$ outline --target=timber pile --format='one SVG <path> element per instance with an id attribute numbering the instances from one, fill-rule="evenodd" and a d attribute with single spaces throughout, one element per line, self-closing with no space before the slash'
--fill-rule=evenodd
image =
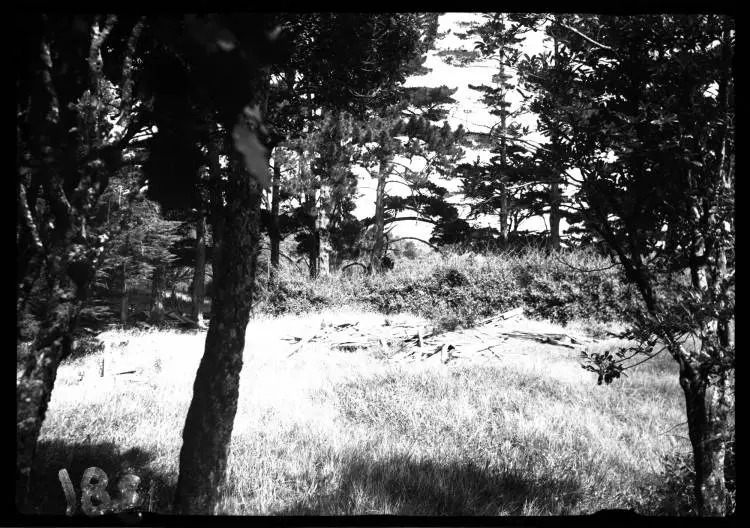
<path id="1" fill-rule="evenodd" d="M 293 348 L 289 355 L 290 357 L 302 350 L 311 343 L 321 343 L 331 348 L 349 352 L 360 349 L 378 348 L 388 353 L 391 347 L 398 344 L 409 336 L 415 329 L 412 325 L 387 323 L 380 326 L 363 325 L 358 322 L 346 322 L 338 324 L 324 322 L 319 328 L 302 335 L 291 335 L 281 338 L 291 342 Z"/>
<path id="2" fill-rule="evenodd" d="M 519 331 L 508 327 L 508 321 L 522 315 L 522 308 L 517 308 L 486 319 L 474 328 L 443 333 L 415 325 L 386 323 L 380 326 L 363 326 L 359 322 L 323 323 L 320 328 L 301 335 L 292 335 L 285 338 L 293 347 L 289 357 L 305 349 L 310 343 L 320 343 L 332 349 L 351 351 L 359 349 L 377 349 L 392 362 L 439 361 L 445 364 L 463 358 L 494 360 L 501 359 L 500 354 L 505 354 L 510 347 L 510 340 L 532 340 L 542 344 L 582 350 L 593 340 L 561 333 Z"/>

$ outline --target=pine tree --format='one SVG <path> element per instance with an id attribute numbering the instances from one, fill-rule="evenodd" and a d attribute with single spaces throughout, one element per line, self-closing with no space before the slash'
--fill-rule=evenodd
<path id="1" fill-rule="evenodd" d="M 530 109 L 525 101 L 532 97 L 518 88 L 516 78 L 524 79 L 524 62 L 527 57 L 521 50 L 526 33 L 533 30 L 539 21 L 536 15 L 511 15 L 500 13 L 488 13 L 483 15 L 481 23 L 468 23 L 468 31 L 459 35 L 463 40 L 475 40 L 475 49 L 469 52 L 462 50 L 446 50 L 443 55 L 454 64 L 465 66 L 488 60 L 494 63 L 496 71 L 492 78 L 493 84 L 470 85 L 482 94 L 482 101 L 499 120 L 486 132 L 472 132 L 467 135 L 477 147 L 489 148 L 491 155 L 489 163 L 463 163 L 457 173 L 462 181 L 464 195 L 471 201 L 469 218 L 474 219 L 488 215 L 497 217 L 499 225 L 498 242 L 504 246 L 516 235 L 520 222 L 530 217 L 550 213 L 548 246 L 557 249 L 560 243 L 559 231 L 562 195 L 560 190 L 563 174 L 561 167 L 551 165 L 558 158 L 547 156 L 548 151 L 555 150 L 554 136 L 551 147 L 540 145 L 528 138 L 530 127 L 519 122 L 518 118 L 528 114 Z M 516 92 L 520 93 L 522 100 L 515 110 L 511 109 L 511 98 Z"/>
<path id="2" fill-rule="evenodd" d="M 447 174 L 454 163 L 463 153 L 460 146 L 463 136 L 463 129 L 452 130 L 445 120 L 448 111 L 445 107 L 456 102 L 452 97 L 456 90 L 443 86 L 435 88 L 407 88 L 401 91 L 401 102 L 382 109 L 373 109 L 373 116 L 361 124 L 356 134 L 356 141 L 361 146 L 357 161 L 376 181 L 375 212 L 368 235 L 369 241 L 369 268 L 372 272 L 379 271 L 385 255 L 386 226 L 395 222 L 415 219 L 434 224 L 451 221 L 457 218 L 457 211 L 445 202 L 446 190 L 430 180 L 441 174 Z M 387 184 L 396 182 L 407 185 L 412 193 L 408 198 L 387 195 Z M 416 213 L 417 217 L 397 217 L 396 214 L 406 210 Z M 422 166 L 418 169 L 414 169 L 414 162 Z"/>

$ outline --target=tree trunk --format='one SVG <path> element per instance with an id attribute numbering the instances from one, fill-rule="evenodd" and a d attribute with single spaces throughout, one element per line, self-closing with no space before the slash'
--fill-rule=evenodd
<path id="1" fill-rule="evenodd" d="M 700 515 L 711 516 L 723 516 L 727 514 L 728 496 L 725 479 L 725 467 L 726 445 L 729 438 L 728 417 L 732 407 L 733 382 L 727 371 L 717 374 L 706 374 L 705 370 L 683 358 L 680 362 L 680 384 L 685 395 L 689 434 L 694 456 L 695 470 L 695 494 Z"/>
<path id="2" fill-rule="evenodd" d="M 127 286 L 127 268 L 126 263 L 127 262 L 123 261 L 121 271 L 121 278 L 122 282 L 121 287 L 121 294 L 120 317 L 123 324 L 127 323 L 128 318 L 129 298 Z"/>
<path id="3" fill-rule="evenodd" d="M 559 179 L 562 172 L 557 166 L 557 174 L 554 175 L 555 180 L 550 184 L 549 193 L 550 215 L 548 249 L 556 251 L 560 249 L 560 234 L 559 230 L 560 220 L 560 206 L 561 200 L 560 181 Z M 553 129 L 551 136 L 551 149 L 555 156 L 555 160 L 560 160 L 560 148 L 559 135 L 557 129 Z M 559 48 L 557 39 L 553 39 L 554 59 L 556 65 L 559 64 Z"/>
<path id="4" fill-rule="evenodd" d="M 558 180 L 550 185 L 550 216 L 548 248 L 555 251 L 560 249 L 560 210 L 561 194 Z"/>
<path id="5" fill-rule="evenodd" d="M 311 279 L 317 278 L 319 274 L 320 240 L 320 234 L 318 230 L 318 216 L 319 212 L 317 208 L 316 198 L 314 193 L 307 193 L 306 204 L 308 212 L 310 236 L 308 253 L 309 259 L 309 275 Z"/>
<path id="6" fill-rule="evenodd" d="M 70 336 L 75 327 L 77 317 L 83 303 L 81 292 L 68 274 L 69 256 L 73 254 L 75 245 L 71 242 L 52 252 L 46 260 L 43 278 L 45 285 L 47 306 L 36 338 L 32 345 L 22 376 L 17 382 L 17 400 L 16 503 L 21 511 L 26 509 L 25 501 L 29 486 L 31 470 L 39 434 L 46 412 L 53 388 L 59 363 L 70 351 L 71 340 Z"/>
<path id="7" fill-rule="evenodd" d="M 19 70 L 18 98 L 27 112 L 25 119 L 27 127 L 23 138 L 25 167 L 19 167 L 19 183 L 26 169 L 36 190 L 42 187 L 45 199 L 44 212 L 33 213 L 38 204 L 25 204 L 23 220 L 34 240 L 36 260 L 30 263 L 33 267 L 24 271 L 24 285 L 29 284 L 28 291 L 44 308 L 37 335 L 25 360 L 24 369 L 16 385 L 17 408 L 16 459 L 16 504 L 23 510 L 30 481 L 30 474 L 39 434 L 53 389 L 59 363 L 69 353 L 78 315 L 86 299 L 102 248 L 100 241 L 86 233 L 86 221 L 96 219 L 98 201 L 106 186 L 106 181 L 116 167 L 121 148 L 112 143 L 106 160 L 102 159 L 103 145 L 100 141 L 98 123 L 81 127 L 75 135 L 71 127 L 78 117 L 94 115 L 100 108 L 96 92 L 87 104 L 75 94 L 83 93 L 83 85 L 62 80 L 53 73 L 70 67 L 74 58 L 54 45 L 61 35 L 45 15 L 27 19 L 33 29 L 28 38 L 19 40 L 19 54 L 33 61 L 30 66 Z M 123 112 L 130 112 L 128 97 L 123 97 Z M 65 90 L 57 93 L 56 80 L 65 85 Z M 80 160 L 82 151 L 90 157 L 85 163 Z M 93 75 L 102 68 L 89 70 Z M 78 110 L 72 110 L 78 100 Z M 84 140 L 93 137 L 96 141 Z"/>
<path id="8" fill-rule="evenodd" d="M 317 229 L 313 229 L 310 239 L 309 260 L 309 270 L 310 278 L 314 279 L 319 276 L 320 252 L 320 236 Z"/>
<path id="9" fill-rule="evenodd" d="M 275 276 L 279 267 L 280 245 L 281 238 L 279 222 L 280 192 L 281 165 L 277 159 L 274 164 L 274 168 L 272 186 L 272 192 L 271 215 L 269 228 L 270 248 L 271 274 Z"/>
<path id="10" fill-rule="evenodd" d="M 329 275 L 331 270 L 330 265 L 331 245 L 329 228 L 331 224 L 331 217 L 330 210 L 332 206 L 331 199 L 330 186 L 324 185 L 316 194 L 317 215 L 315 219 L 315 228 L 317 235 L 318 275 Z"/>
<path id="11" fill-rule="evenodd" d="M 329 262 L 330 270 L 332 273 L 337 271 L 340 269 L 343 262 L 343 258 L 340 252 L 336 251 L 332 248 L 331 250 L 331 254 Z"/>
<path id="12" fill-rule="evenodd" d="M 369 269 L 371 273 L 377 273 L 381 271 L 382 266 L 384 243 L 384 203 L 386 183 L 389 172 L 385 167 L 386 163 L 382 162 L 377 182 L 373 233 L 374 239 L 370 259 L 370 264 Z"/>
<path id="13" fill-rule="evenodd" d="M 201 209 L 197 220 L 196 231 L 196 259 L 193 282 L 192 301 L 192 318 L 198 327 L 203 326 L 203 309 L 205 286 L 206 243 L 206 218 L 205 211 Z"/>
<path id="14" fill-rule="evenodd" d="M 331 262 L 331 255 L 332 251 L 330 237 L 328 231 L 319 227 L 318 231 L 319 243 L 319 274 L 324 275 L 329 275 L 332 269 Z"/>
<path id="15" fill-rule="evenodd" d="M 500 241 L 503 247 L 507 247 L 509 236 L 509 210 L 508 212 L 509 203 L 508 194 L 504 185 L 501 192 L 501 210 L 499 215 L 500 223 Z"/>
<path id="16" fill-rule="evenodd" d="M 507 177 L 505 172 L 507 161 L 507 110 L 502 106 L 501 123 L 501 148 L 500 152 L 501 162 L 501 201 L 500 222 L 500 238 L 503 247 L 507 247 L 508 242 L 509 224 L 509 197 L 507 187 Z M 503 91 L 501 97 L 501 105 L 505 104 L 505 91 Z M 504 69 L 502 63 L 500 65 L 500 74 L 504 75 Z"/>
<path id="17" fill-rule="evenodd" d="M 159 323 L 163 320 L 164 314 L 164 303 L 166 284 L 166 265 L 161 263 L 156 265 L 153 272 L 152 285 L 151 305 L 150 312 L 150 320 L 154 323 Z"/>
<path id="18" fill-rule="evenodd" d="M 214 270 L 213 287 L 213 316 L 209 325 L 204 354 L 198 369 L 183 434 L 183 444 L 180 454 L 180 467 L 176 496 L 176 507 L 181 514 L 213 514 L 218 501 L 220 487 L 224 481 L 239 393 L 239 383 L 245 345 L 245 333 L 249 320 L 260 235 L 260 203 L 261 193 L 254 180 L 236 163 L 231 175 L 229 203 L 222 236 L 221 255 Z"/>

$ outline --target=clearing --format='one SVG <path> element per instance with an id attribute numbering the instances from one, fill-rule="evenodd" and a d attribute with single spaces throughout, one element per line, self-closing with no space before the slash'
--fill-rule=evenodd
<path id="1" fill-rule="evenodd" d="M 432 335 L 428 321 L 409 315 L 390 316 L 352 311 L 254 319 L 248 326 L 245 357 L 226 488 L 218 513 L 232 515 L 265 514 L 535 515 L 582 514 L 606 508 L 632 507 L 638 502 L 651 513 L 640 488 L 657 479 L 665 453 L 690 450 L 683 422 L 684 406 L 672 359 L 660 356 L 636 368 L 638 372 L 607 386 L 596 386 L 596 376 L 580 367 L 580 351 L 613 348 L 617 340 L 595 341 L 573 325 L 564 327 L 515 315 L 494 318 L 475 328 Z M 113 480 L 123 461 L 132 465 L 147 485 L 153 485 L 152 511 L 168 512 L 177 476 L 181 435 L 206 332 L 182 333 L 171 331 L 109 331 L 100 335 L 105 350 L 61 364 L 41 437 L 31 496 L 39 512 L 62 513 L 66 507 L 56 471 L 67 468 L 77 489 L 85 467 L 100 466 Z"/>

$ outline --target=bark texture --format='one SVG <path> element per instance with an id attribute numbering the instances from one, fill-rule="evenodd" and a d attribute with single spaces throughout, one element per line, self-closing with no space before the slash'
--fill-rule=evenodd
<path id="1" fill-rule="evenodd" d="M 176 505 L 179 512 L 185 514 L 207 514 L 214 513 L 220 487 L 224 480 L 239 392 L 239 383 L 245 345 L 245 330 L 249 321 L 260 236 L 260 191 L 254 180 L 235 161 L 229 185 L 228 210 L 223 222 L 224 230 L 221 236 L 222 256 L 214 270 L 213 316 L 209 325 L 204 354 L 197 372 L 193 393 L 183 433 L 183 444 L 180 454 L 180 472 L 177 486 Z"/>
<path id="2" fill-rule="evenodd" d="M 373 230 L 373 244 L 370 257 L 369 269 L 371 273 L 376 273 L 381 271 L 384 254 L 384 209 L 385 193 L 387 178 L 390 173 L 385 167 L 385 163 L 381 163 L 381 169 L 377 177 L 376 194 L 375 210 Z"/>
<path id="3" fill-rule="evenodd" d="M 727 372 L 708 375 L 701 373 L 700 365 L 693 365 L 684 360 L 680 362 L 680 384 L 685 395 L 689 434 L 695 462 L 695 492 L 698 509 L 704 516 L 726 516 L 728 501 L 728 492 L 726 487 L 725 470 L 726 445 L 729 438 L 728 418 L 733 405 L 731 395 L 733 391 L 733 384 Z"/>
<path id="4" fill-rule="evenodd" d="M 76 285 L 68 273 L 70 262 L 69 255 L 74 251 L 70 245 L 61 245 L 47 258 L 47 268 L 43 273 L 44 289 L 49 299 L 40 327 L 40 331 L 32 345 L 32 352 L 27 357 L 25 368 L 17 384 L 17 450 L 16 499 L 19 510 L 26 510 L 25 498 L 28 492 L 33 462 L 38 438 L 46 413 L 55 381 L 57 369 L 60 362 L 70 351 L 71 341 L 70 335 L 75 327 L 77 316 L 83 304 Z"/>

